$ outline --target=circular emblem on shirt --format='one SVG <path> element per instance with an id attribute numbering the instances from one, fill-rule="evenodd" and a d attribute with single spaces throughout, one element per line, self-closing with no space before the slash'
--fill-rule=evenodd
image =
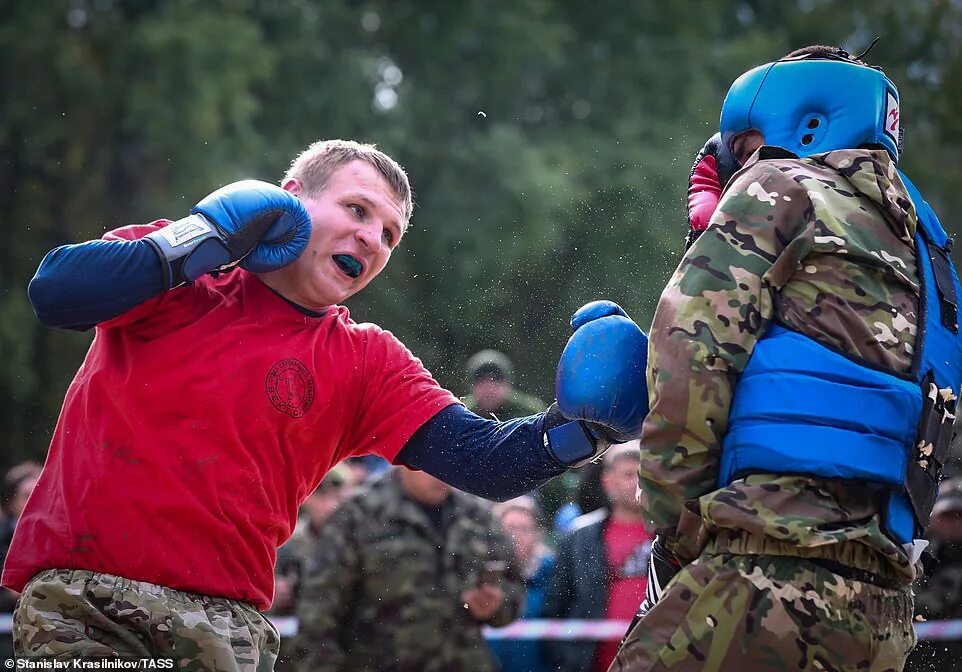
<path id="1" fill-rule="evenodd" d="M 266 388 L 267 396 L 274 408 L 295 418 L 299 418 L 303 416 L 312 404 L 315 394 L 314 380 L 309 370 L 299 360 L 291 358 L 278 361 L 269 371 L 266 381 Z"/>

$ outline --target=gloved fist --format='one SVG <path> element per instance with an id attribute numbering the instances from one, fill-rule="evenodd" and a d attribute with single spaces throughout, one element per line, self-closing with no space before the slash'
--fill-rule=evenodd
<path id="1" fill-rule="evenodd" d="M 245 180 L 225 186 L 202 199 L 191 211 L 190 215 L 144 237 L 154 248 L 163 263 L 168 289 L 195 280 L 206 273 L 228 270 L 239 264 L 248 271 L 260 273 L 279 269 L 295 260 L 306 248 L 311 232 L 310 216 L 296 196 L 278 186 L 254 180 Z"/>
<path id="2" fill-rule="evenodd" d="M 689 226 L 685 249 L 687 250 L 707 227 L 719 201 L 723 189 L 740 167 L 737 161 L 722 141 L 720 134 L 716 133 L 706 143 L 697 155 L 690 174 L 687 196 L 687 218 Z"/>
<path id="3" fill-rule="evenodd" d="M 607 301 L 597 301 L 580 308 L 571 319 L 572 333 L 559 361 L 556 378 L 557 409 L 554 417 L 549 411 L 549 420 L 557 421 L 559 415 L 575 422 L 549 427 L 546 440 L 559 459 L 578 466 L 598 457 L 613 443 L 621 443 L 639 437 L 644 419 L 648 412 L 648 399 L 646 375 L 648 338 L 617 304 Z"/>

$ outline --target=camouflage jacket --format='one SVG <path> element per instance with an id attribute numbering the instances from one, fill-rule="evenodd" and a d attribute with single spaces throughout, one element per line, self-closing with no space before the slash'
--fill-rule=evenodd
<path id="1" fill-rule="evenodd" d="M 309 520 L 305 517 L 299 519 L 291 538 L 278 548 L 274 574 L 276 578 L 282 577 L 292 582 L 295 600 L 303 577 L 315 571 L 316 548 L 319 536 L 312 531 Z M 278 596 L 275 592 L 275 602 L 268 613 L 279 616 L 293 615 L 294 606 L 279 606 L 276 600 Z"/>
<path id="2" fill-rule="evenodd" d="M 482 501 L 455 490 L 443 509 L 447 522 L 442 536 L 419 504 L 405 496 L 394 471 L 347 499 L 324 524 L 317 546 L 316 573 L 303 579 L 298 604 L 299 632 L 294 649 L 301 670 L 346 672 L 391 671 L 483 672 L 494 669 L 493 660 L 482 636 L 481 624 L 472 618 L 462 603 L 461 593 L 476 585 L 485 560 L 507 561 L 508 569 L 501 586 L 506 598 L 490 625 L 505 625 L 519 616 L 523 603 L 524 586 L 509 542 Z"/>
<path id="3" fill-rule="evenodd" d="M 714 530 L 725 528 L 777 540 L 802 553 L 840 561 L 905 584 L 915 576 L 905 552 L 882 532 L 879 514 L 881 494 L 853 484 L 793 476 L 752 475 L 719 489 L 716 481 L 733 392 L 759 338 L 774 321 L 874 365 L 899 372 L 910 370 L 918 317 L 918 283 L 914 239 L 917 217 L 894 165 L 885 151 L 839 150 L 799 160 L 776 148 L 762 148 L 729 183 L 706 231 L 687 252 L 662 295 L 651 327 L 648 371 L 651 411 L 643 428 L 640 479 L 641 500 L 655 527 L 678 527 L 676 550 L 685 561 L 697 556 Z"/>

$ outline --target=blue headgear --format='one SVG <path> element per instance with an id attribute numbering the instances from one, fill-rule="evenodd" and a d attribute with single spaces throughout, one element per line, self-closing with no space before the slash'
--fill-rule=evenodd
<path id="1" fill-rule="evenodd" d="M 748 129 L 757 129 L 764 134 L 766 144 L 782 147 L 801 157 L 832 150 L 868 146 L 885 147 L 897 163 L 900 155 L 899 95 L 895 86 L 879 69 L 859 64 L 844 58 L 808 55 L 798 58 L 783 59 L 757 67 L 741 75 L 732 85 L 722 106 L 720 125 L 723 140 L 730 150 L 733 136 Z"/>

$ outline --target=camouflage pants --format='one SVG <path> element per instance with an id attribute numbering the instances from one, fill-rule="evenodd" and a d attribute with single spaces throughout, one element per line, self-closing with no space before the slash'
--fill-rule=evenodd
<path id="1" fill-rule="evenodd" d="M 173 658 L 177 669 L 201 671 L 271 671 L 277 656 L 280 640 L 276 629 L 254 607 L 238 601 L 183 592 L 152 584 L 100 573 L 78 570 L 47 570 L 35 576 L 24 589 L 14 616 L 13 636 L 16 655 L 54 659 L 68 659 L 80 657 Z"/>
<path id="2" fill-rule="evenodd" d="M 910 588 L 892 589 L 846 579 L 809 560 L 797 557 L 716 553 L 708 551 L 674 577 L 659 603 L 629 632 L 608 672 L 691 671 L 780 672 L 810 670 L 841 672 L 900 672 L 915 642 L 912 598 Z"/>

